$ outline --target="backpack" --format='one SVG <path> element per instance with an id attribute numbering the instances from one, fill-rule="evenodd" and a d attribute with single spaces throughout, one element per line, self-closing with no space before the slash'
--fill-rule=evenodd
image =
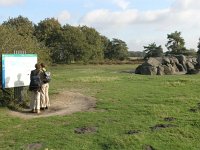
<path id="1" fill-rule="evenodd" d="M 43 71 L 44 73 L 44 77 L 43 82 L 45 83 L 49 83 L 51 80 L 51 73 L 47 71 Z"/>
<path id="2" fill-rule="evenodd" d="M 42 84 L 39 73 L 37 74 L 35 74 L 31 73 L 31 79 L 29 87 L 30 92 L 31 91 L 38 91 L 41 87 Z"/>

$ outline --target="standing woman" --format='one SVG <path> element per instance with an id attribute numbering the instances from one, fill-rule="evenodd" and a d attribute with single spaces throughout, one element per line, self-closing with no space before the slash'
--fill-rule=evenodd
<path id="1" fill-rule="evenodd" d="M 35 70 L 32 70 L 31 73 L 30 77 L 31 81 L 30 84 L 29 89 L 31 92 L 31 98 L 30 107 L 33 113 L 38 113 L 39 115 L 40 111 L 40 98 L 41 82 L 41 77 L 42 73 L 40 64 L 36 63 L 38 64 L 35 64 Z"/>
<path id="2" fill-rule="evenodd" d="M 48 109 L 50 106 L 49 95 L 48 90 L 49 92 L 49 83 L 45 81 L 44 77 L 45 79 L 45 72 L 47 71 L 45 67 L 46 67 L 44 63 L 41 63 L 41 69 L 43 73 L 42 72 L 43 76 L 42 79 L 41 94 L 41 100 L 40 98 L 41 102 L 41 109 L 45 110 L 43 109 Z"/>

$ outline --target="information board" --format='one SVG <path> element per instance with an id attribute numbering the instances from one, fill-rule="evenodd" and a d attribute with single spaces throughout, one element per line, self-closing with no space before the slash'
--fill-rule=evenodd
<path id="1" fill-rule="evenodd" d="M 28 86 L 30 83 L 30 72 L 35 69 L 35 65 L 37 62 L 37 55 L 35 54 L 2 54 L 2 87 L 5 88 L 19 87 L 24 86 Z"/>

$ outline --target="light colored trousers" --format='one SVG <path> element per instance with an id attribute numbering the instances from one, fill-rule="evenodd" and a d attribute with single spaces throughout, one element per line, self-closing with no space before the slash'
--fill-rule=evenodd
<path id="1" fill-rule="evenodd" d="M 33 110 L 39 110 L 40 108 L 40 92 L 38 91 L 32 91 L 31 93 L 31 97 L 30 108 Z"/>
<path id="2" fill-rule="evenodd" d="M 42 85 L 40 94 L 41 94 L 40 98 L 41 106 L 42 108 L 49 107 L 50 107 L 49 94 L 48 93 L 49 89 L 49 85 L 50 84 L 46 83 Z"/>

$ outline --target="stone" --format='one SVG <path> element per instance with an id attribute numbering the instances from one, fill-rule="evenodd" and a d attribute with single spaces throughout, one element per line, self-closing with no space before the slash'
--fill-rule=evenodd
<path id="1" fill-rule="evenodd" d="M 173 65 L 170 65 L 166 66 L 168 65 L 163 65 L 164 69 L 164 74 L 169 75 L 173 75 L 174 74 L 174 70 L 172 66 Z"/>
<path id="2" fill-rule="evenodd" d="M 146 65 L 142 66 L 140 71 L 142 75 L 156 75 L 157 73 L 157 68 L 153 66 L 144 66 Z"/>
<path id="3" fill-rule="evenodd" d="M 178 67 L 179 72 L 186 72 L 186 71 L 183 66 L 182 64 L 178 63 L 177 65 L 176 63 L 177 69 Z"/>
<path id="4" fill-rule="evenodd" d="M 186 64 L 187 70 L 190 69 L 194 69 L 195 68 L 193 64 L 191 63 L 193 62 L 187 61 Z"/>
<path id="5" fill-rule="evenodd" d="M 151 57 L 143 64 L 146 66 L 151 66 L 158 67 L 160 65 L 162 65 L 160 64 L 162 63 L 155 58 Z"/>
<path id="6" fill-rule="evenodd" d="M 170 64 L 170 59 L 167 57 L 163 57 L 162 62 L 163 66 L 164 65 Z"/>
<path id="7" fill-rule="evenodd" d="M 188 69 L 187 73 L 185 74 L 191 74 L 189 75 L 194 74 L 198 74 L 199 72 L 199 70 L 195 69 Z"/>
<path id="8" fill-rule="evenodd" d="M 156 58 L 151 57 L 142 64 L 137 67 L 135 71 L 136 74 L 149 75 L 165 75 L 182 74 L 186 74 L 184 73 L 191 74 L 195 74 L 199 72 L 198 68 L 199 68 L 200 70 L 200 64 L 199 67 L 198 67 L 197 62 L 194 57 L 186 57 L 183 55 L 179 55 L 175 56 L 171 56 L 159 57 L 154 57 Z M 200 55 L 199 57 L 199 64 L 200 62 Z"/>
<path id="9" fill-rule="evenodd" d="M 178 59 L 179 63 L 183 64 L 181 63 L 186 62 L 186 57 L 185 56 L 181 54 L 182 55 L 178 55 L 174 56 Z"/>
<path id="10" fill-rule="evenodd" d="M 135 70 L 135 74 L 141 74 L 142 65 L 139 65 Z"/>
<path id="11" fill-rule="evenodd" d="M 157 67 L 157 75 L 164 75 L 165 74 L 164 71 L 164 67 L 161 65 Z"/>

